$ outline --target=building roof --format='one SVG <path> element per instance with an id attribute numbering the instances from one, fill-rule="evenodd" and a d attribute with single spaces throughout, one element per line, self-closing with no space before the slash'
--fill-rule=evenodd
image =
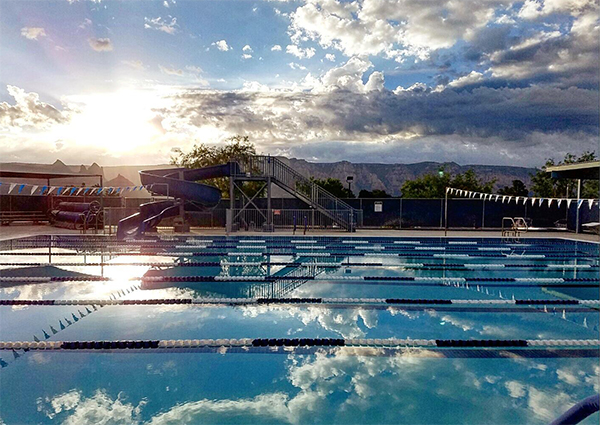
<path id="1" fill-rule="evenodd" d="M 599 180 L 600 176 L 600 161 L 589 161 L 587 162 L 559 165 L 546 168 L 546 172 L 550 172 L 553 178 L 561 179 L 565 178 L 574 179 Z"/>
<path id="2" fill-rule="evenodd" d="M 55 179 L 68 178 L 91 177 L 102 177 L 102 174 L 90 174 L 68 173 L 37 172 L 12 171 L 8 170 L 0 170 L 0 177 L 11 178 L 36 179 Z"/>

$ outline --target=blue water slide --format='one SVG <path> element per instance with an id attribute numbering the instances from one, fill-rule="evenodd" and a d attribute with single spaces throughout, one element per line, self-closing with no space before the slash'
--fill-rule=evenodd
<path id="1" fill-rule="evenodd" d="M 231 162 L 225 164 L 195 169 L 179 168 L 140 171 L 140 178 L 143 185 L 149 188 L 151 192 L 185 201 L 193 201 L 196 207 L 207 209 L 214 208 L 221 199 L 221 191 L 216 187 L 195 182 L 212 178 L 227 177 L 238 172 L 239 167 L 237 163 Z M 140 211 L 119 221 L 117 236 L 120 240 L 129 237 L 136 237 L 157 226 L 163 219 L 179 215 L 179 201 L 171 200 L 164 200 L 140 205 Z"/>

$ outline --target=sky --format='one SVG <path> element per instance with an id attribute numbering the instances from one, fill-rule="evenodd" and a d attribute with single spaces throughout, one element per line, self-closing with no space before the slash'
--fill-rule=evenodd
<path id="1" fill-rule="evenodd" d="M 407 163 L 423 161 L 453 161 L 463 164 L 542 166 L 547 158 L 561 159 L 565 154 L 599 150 L 599 79 L 600 8 L 597 0 L 530 0 L 515 2 L 496 0 L 217 1 L 147 0 L 0 0 L 0 162 L 53 162 L 57 157 L 67 163 L 113 165 L 166 163 L 179 150 L 187 151 L 196 143 L 220 144 L 235 135 L 248 135 L 261 153 L 325 162 L 347 160 L 352 162 Z"/>

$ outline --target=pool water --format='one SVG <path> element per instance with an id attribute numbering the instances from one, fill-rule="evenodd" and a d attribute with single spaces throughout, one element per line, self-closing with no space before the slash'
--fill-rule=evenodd
<path id="1" fill-rule="evenodd" d="M 267 423 L 546 424 L 580 400 L 599 391 L 599 245 L 563 239 L 528 239 L 517 243 L 490 238 L 244 237 L 167 238 L 123 243 L 100 237 L 54 236 L 5 241 L 0 246 L 0 300 L 54 300 L 55 305 L 0 305 L 0 341 L 241 340 L 268 339 L 292 340 L 322 338 L 344 339 L 346 347 L 316 347 L 200 346 L 195 348 L 46 350 L 0 349 L 0 423 L 130 424 Z M 393 345 L 395 340 L 490 340 L 563 341 L 553 348 L 504 349 Z M 569 345 L 572 340 L 597 341 L 586 349 Z M 134 300 L 163 300 L 153 305 L 121 304 Z M 272 302 L 280 298 L 305 299 L 302 303 Z M 598 423 L 597 413 L 582 423 Z M 179 300 L 187 304 L 171 304 L 166 300 Z"/>

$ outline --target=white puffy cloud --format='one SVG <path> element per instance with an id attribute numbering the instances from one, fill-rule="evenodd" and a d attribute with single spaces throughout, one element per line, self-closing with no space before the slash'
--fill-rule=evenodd
<path id="1" fill-rule="evenodd" d="M 217 47 L 218 50 L 223 51 L 227 51 L 231 50 L 231 48 L 228 44 L 226 40 L 219 40 L 219 41 L 212 43 L 212 45 Z"/>
<path id="2" fill-rule="evenodd" d="M 493 19 L 495 8 L 505 3 L 501 0 L 484 2 L 473 0 L 458 2 L 446 0 L 425 3 L 418 0 L 360 0 L 349 3 L 333 0 L 313 0 L 299 7 L 290 15 L 291 23 L 292 40 L 307 38 L 317 41 L 325 48 L 334 48 L 341 51 L 348 56 L 359 55 L 381 55 L 401 61 L 409 55 L 423 60 L 428 57 L 430 51 L 453 46 L 459 39 L 468 39 L 476 29 L 481 28 Z"/>
<path id="3" fill-rule="evenodd" d="M 281 51 L 282 49 L 283 48 L 279 45 L 274 45 L 271 47 L 271 51 Z"/>
<path id="4" fill-rule="evenodd" d="M 449 83 L 448 86 L 453 87 L 461 87 L 482 82 L 484 78 L 483 74 L 476 71 L 472 71 L 468 74 L 454 80 Z"/>
<path id="5" fill-rule="evenodd" d="M 250 54 L 243 53 L 245 54 L 242 54 L 241 58 L 245 60 L 253 58 L 252 57 L 252 55 Z"/>
<path id="6" fill-rule="evenodd" d="M 250 45 L 245 45 L 242 49 L 243 52 L 252 53 L 253 51 L 253 50 Z"/>
<path id="7" fill-rule="evenodd" d="M 113 49 L 113 45 L 110 39 L 108 38 L 89 38 L 88 41 L 89 44 L 92 49 L 98 52 L 105 52 L 112 51 Z"/>
<path id="8" fill-rule="evenodd" d="M 38 38 L 46 36 L 45 29 L 40 27 L 23 27 L 21 30 L 21 35 L 26 38 L 30 40 L 38 40 Z"/>
<path id="9" fill-rule="evenodd" d="M 325 59 L 332 62 L 335 62 L 336 59 L 335 54 L 334 54 L 329 53 L 325 55 Z"/>
<path id="10" fill-rule="evenodd" d="M 531 19 L 531 20 L 556 13 L 567 13 L 575 16 L 578 15 L 584 11 L 596 8 L 598 4 L 596 0 L 526 0 L 519 11 L 518 16 L 525 19 Z"/>
<path id="11" fill-rule="evenodd" d="M 165 20 L 161 17 L 153 18 L 153 19 L 145 17 L 144 20 L 144 28 L 156 30 L 164 32 L 171 35 L 176 34 L 178 26 L 176 18 L 172 17 L 170 21 Z"/>
<path id="12" fill-rule="evenodd" d="M 26 93 L 24 89 L 9 85 L 7 87 L 8 94 L 14 99 L 14 104 L 10 104 L 6 102 L 0 103 L 0 129 L 4 131 L 21 131 L 29 127 L 40 130 L 46 129 L 55 124 L 65 123 L 69 121 L 70 111 L 61 111 L 47 103 L 40 101 L 38 94 L 33 92 Z"/>
<path id="13" fill-rule="evenodd" d="M 299 58 L 300 59 L 310 58 L 314 56 L 316 52 L 314 48 L 300 48 L 299 46 L 295 45 L 288 45 L 286 48 L 286 53 L 291 54 Z"/>

